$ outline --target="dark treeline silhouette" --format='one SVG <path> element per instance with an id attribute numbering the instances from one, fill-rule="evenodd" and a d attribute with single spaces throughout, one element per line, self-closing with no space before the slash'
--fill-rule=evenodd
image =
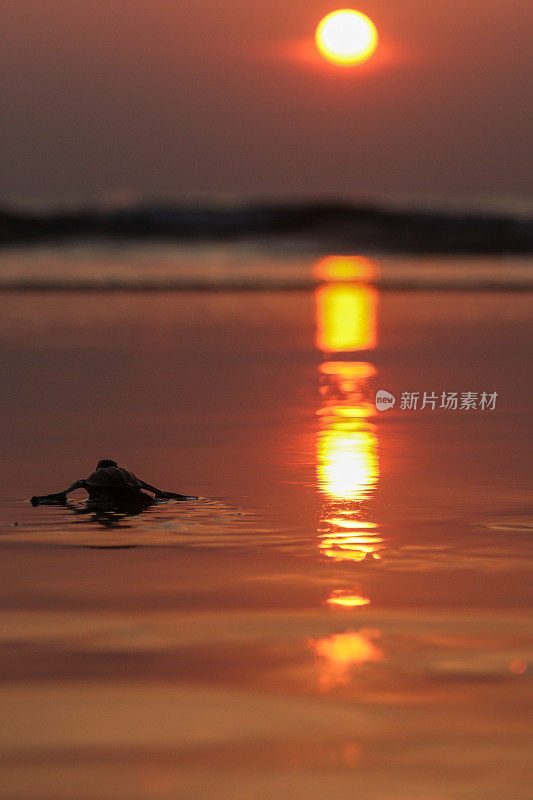
<path id="1" fill-rule="evenodd" d="M 342 247 L 359 251 L 370 250 L 411 253 L 533 253 L 533 218 L 501 214 L 396 209 L 363 204 L 310 202 L 306 203 L 270 203 L 227 206 L 188 206 L 176 203 L 152 203 L 117 209 L 92 207 L 36 212 L 6 207 L 0 210 L 0 246 L 62 242 L 80 239 L 149 240 L 185 241 L 190 240 L 235 240 L 257 238 L 272 239 L 288 237 L 310 241 L 325 248 L 332 245 L 337 251 Z"/>

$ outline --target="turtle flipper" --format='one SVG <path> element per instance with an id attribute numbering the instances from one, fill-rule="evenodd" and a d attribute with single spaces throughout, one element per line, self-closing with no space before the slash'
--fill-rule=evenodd
<path id="1" fill-rule="evenodd" d="M 190 496 L 172 492 L 160 491 L 155 495 L 159 499 L 171 499 L 181 501 L 193 500 L 197 500 L 199 498 L 196 496 Z"/>
<path id="2" fill-rule="evenodd" d="M 32 506 L 43 505 L 62 505 L 66 504 L 67 500 L 67 496 L 66 492 L 58 493 L 40 496 L 32 496 L 30 499 Z"/>

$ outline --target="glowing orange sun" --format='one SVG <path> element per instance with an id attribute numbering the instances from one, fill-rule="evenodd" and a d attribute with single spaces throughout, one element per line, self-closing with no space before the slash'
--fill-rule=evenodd
<path id="1" fill-rule="evenodd" d="M 372 56 L 376 49 L 378 40 L 377 30 L 372 21 L 363 13 L 350 9 L 339 9 L 328 14 L 321 20 L 316 29 L 315 36 L 316 45 L 321 55 L 327 60 L 340 66 L 350 66 L 364 62 Z"/>

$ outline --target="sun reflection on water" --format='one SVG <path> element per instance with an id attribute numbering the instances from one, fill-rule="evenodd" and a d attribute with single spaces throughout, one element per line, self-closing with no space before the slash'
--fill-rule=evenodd
<path id="1" fill-rule="evenodd" d="M 344 282 L 322 284 L 316 291 L 317 321 L 317 347 L 325 353 L 349 352 L 373 349 L 376 344 L 376 290 L 372 287 Z"/>
<path id="2" fill-rule="evenodd" d="M 372 421 L 375 414 L 371 384 L 377 373 L 375 366 L 367 361 L 342 361 L 342 354 L 375 349 L 377 342 L 377 296 L 374 288 L 347 281 L 358 279 L 358 272 L 366 278 L 374 273 L 371 260 L 361 257 L 332 256 L 320 260 L 315 266 L 314 275 L 323 281 L 334 279 L 334 283 L 324 283 L 316 289 L 317 346 L 328 358 L 319 365 L 321 403 L 318 413 L 320 421 L 316 449 L 316 471 L 318 488 L 324 499 L 318 533 L 318 545 L 322 555 L 335 560 L 360 562 L 368 558 L 379 560 L 384 542 L 370 513 L 370 507 L 379 476 L 376 427 Z M 327 603 L 342 605 L 334 593 Z M 338 356 L 334 361 L 329 358 L 333 352 Z M 340 274 L 344 274 L 344 283 L 339 282 Z"/>
<path id="3" fill-rule="evenodd" d="M 369 599 L 360 595 L 343 593 L 343 590 L 335 590 L 331 595 L 326 602 L 330 605 L 343 607 L 346 608 L 353 608 L 367 605 L 371 602 Z"/>
<path id="4" fill-rule="evenodd" d="M 361 283 L 369 282 L 375 279 L 378 275 L 378 270 L 377 266 L 373 260 L 365 256 L 357 255 L 332 255 L 320 258 L 315 264 L 313 268 L 313 277 L 319 281 L 345 281 Z"/>
<path id="5" fill-rule="evenodd" d="M 366 424 L 355 414 L 352 419 L 346 419 L 341 411 L 340 419 L 326 420 L 326 425 L 319 431 L 317 446 L 317 477 L 321 491 L 329 498 L 335 500 L 367 500 L 375 484 L 378 473 L 375 432 L 372 426 Z"/>
<path id="6" fill-rule="evenodd" d="M 369 662 L 375 662 L 381 660 L 382 652 L 373 642 L 370 633 L 362 631 L 348 631 L 311 641 L 310 645 L 315 654 L 320 660 L 319 686 L 324 691 L 328 691 L 334 688 L 345 685 L 350 681 L 352 669 L 356 666 Z M 372 634 L 377 636 L 377 631 Z"/>

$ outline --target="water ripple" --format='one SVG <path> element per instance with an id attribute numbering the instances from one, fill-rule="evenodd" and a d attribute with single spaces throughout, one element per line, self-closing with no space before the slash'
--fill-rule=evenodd
<path id="1" fill-rule="evenodd" d="M 201 498 L 197 501 L 179 502 L 167 502 L 156 505 L 137 515 L 130 515 L 114 512 L 95 512 L 87 508 L 84 502 L 72 502 L 65 506 L 40 507 L 23 514 L 23 521 L 3 527 L 2 541 L 23 542 L 38 544 L 91 547 L 180 546 L 199 548 L 272 547 L 290 547 L 291 541 L 283 531 L 274 531 L 263 523 L 257 515 L 243 509 L 232 507 L 217 499 Z"/>

